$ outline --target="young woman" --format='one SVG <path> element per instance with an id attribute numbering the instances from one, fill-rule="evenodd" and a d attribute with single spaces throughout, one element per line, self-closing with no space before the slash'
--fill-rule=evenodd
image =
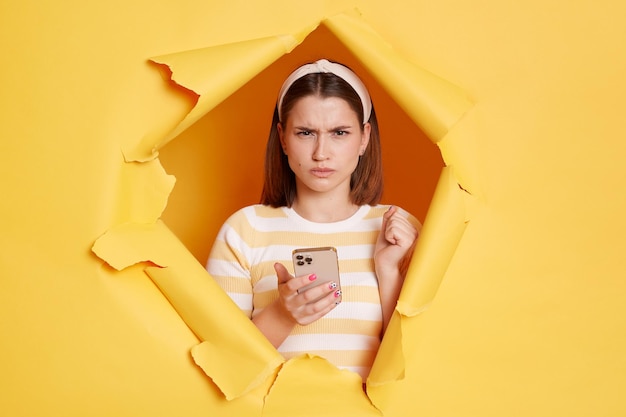
<path id="1" fill-rule="evenodd" d="M 207 269 L 220 285 L 286 359 L 306 353 L 322 356 L 339 367 L 358 372 L 365 381 L 375 357 L 383 334 L 393 312 L 420 226 L 416 219 L 398 207 L 379 205 L 383 187 L 380 141 L 376 117 L 368 91 L 356 74 L 341 64 L 320 60 L 296 69 L 285 81 L 279 94 L 266 151 L 265 181 L 260 204 L 243 208 L 232 215 L 221 228 L 210 254 Z M 341 283 L 326 283 L 301 292 L 301 288 L 323 278 L 315 274 L 293 277 L 291 255 L 294 248 L 331 246 L 337 249 Z"/>

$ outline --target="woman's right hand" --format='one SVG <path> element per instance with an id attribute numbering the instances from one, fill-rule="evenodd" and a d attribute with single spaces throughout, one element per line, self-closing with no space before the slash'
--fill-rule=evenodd
<path id="1" fill-rule="evenodd" d="M 283 265 L 275 262 L 274 266 L 278 280 L 278 291 L 279 297 L 275 304 L 283 317 L 288 318 L 294 322 L 301 325 L 307 325 L 317 320 L 325 315 L 338 305 L 341 301 L 341 291 L 337 289 L 337 283 L 325 283 L 300 292 L 299 290 L 315 281 L 317 278 L 314 274 L 297 277 L 293 277 Z"/>
<path id="2" fill-rule="evenodd" d="M 317 277 L 309 275 L 294 278 L 282 264 L 276 262 L 274 266 L 278 280 L 278 299 L 269 305 L 253 318 L 253 322 L 275 348 L 279 347 L 288 336 L 296 324 L 307 325 L 317 320 L 325 315 L 341 302 L 341 293 L 329 282 L 298 293 L 298 290 L 315 281 Z"/>

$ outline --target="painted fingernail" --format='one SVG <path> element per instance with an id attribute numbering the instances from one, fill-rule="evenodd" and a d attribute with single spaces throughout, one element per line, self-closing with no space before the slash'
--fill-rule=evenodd
<path id="1" fill-rule="evenodd" d="M 336 301 L 335 303 L 335 307 L 336 306 L 340 304 L 340 301 Z"/>
<path id="2" fill-rule="evenodd" d="M 332 281 L 329 285 L 329 289 L 332 289 L 330 290 L 337 288 L 337 284 L 333 282 Z"/>
<path id="3" fill-rule="evenodd" d="M 308 281 L 313 281 L 318 278 L 317 277 L 315 274 L 311 274 L 312 275 L 309 275 L 308 279 L 310 280 Z"/>
<path id="4" fill-rule="evenodd" d="M 342 295 L 342 294 L 341 290 L 337 290 L 334 294 L 336 298 Z"/>

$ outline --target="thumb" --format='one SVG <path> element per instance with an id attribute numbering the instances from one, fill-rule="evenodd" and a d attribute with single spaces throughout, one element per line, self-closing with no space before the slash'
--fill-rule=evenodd
<path id="1" fill-rule="evenodd" d="M 274 263 L 274 268 L 276 272 L 278 280 L 278 284 L 282 284 L 286 282 L 290 279 L 291 279 L 291 276 L 288 271 L 284 265 L 278 262 Z"/>

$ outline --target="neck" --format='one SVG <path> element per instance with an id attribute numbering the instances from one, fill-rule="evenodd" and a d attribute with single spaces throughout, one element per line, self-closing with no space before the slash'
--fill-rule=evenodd
<path id="1" fill-rule="evenodd" d="M 344 220 L 352 216 L 360 207 L 352 203 L 349 200 L 337 201 L 330 198 L 296 198 L 292 207 L 300 216 L 310 221 L 318 223 L 329 223 Z"/>

